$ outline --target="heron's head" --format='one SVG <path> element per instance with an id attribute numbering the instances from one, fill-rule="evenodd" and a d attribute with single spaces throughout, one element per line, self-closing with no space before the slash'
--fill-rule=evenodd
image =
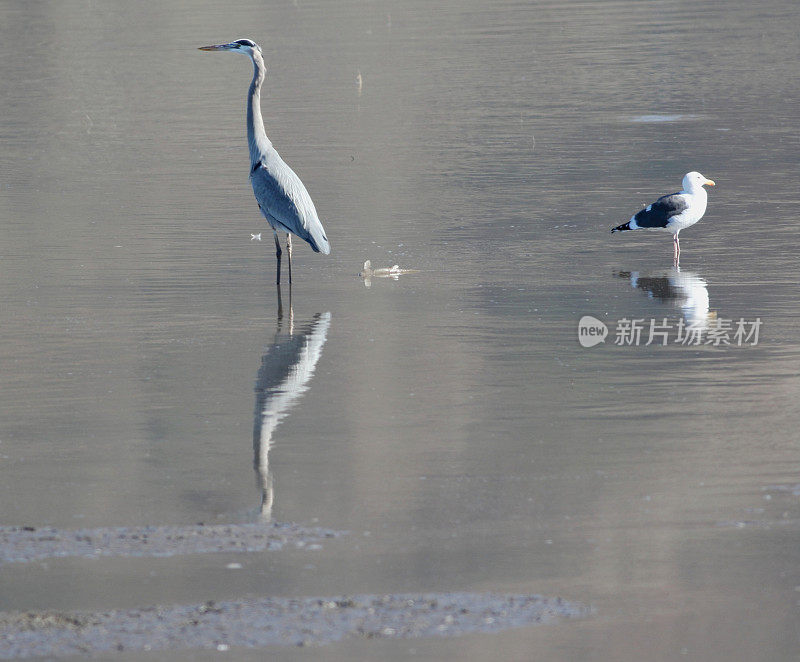
<path id="1" fill-rule="evenodd" d="M 246 54 L 252 58 L 255 53 L 261 54 L 261 47 L 250 39 L 239 39 L 229 43 L 223 44 L 200 47 L 199 50 L 210 51 L 225 51 Z"/>
<path id="2" fill-rule="evenodd" d="M 715 186 L 715 182 L 706 178 L 699 172 L 694 171 L 686 174 L 683 179 L 682 182 L 683 189 L 687 191 L 699 190 L 703 185 Z"/>

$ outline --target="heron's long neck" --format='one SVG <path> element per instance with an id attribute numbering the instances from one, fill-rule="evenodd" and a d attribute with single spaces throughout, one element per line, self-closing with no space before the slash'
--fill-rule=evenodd
<path id="1" fill-rule="evenodd" d="M 247 118 L 247 128 L 249 149 L 251 158 L 251 166 L 256 164 L 264 153 L 271 145 L 265 131 L 261 112 L 260 93 L 262 84 L 266 75 L 266 67 L 260 53 L 254 53 L 253 57 L 254 73 L 248 93 Z"/>

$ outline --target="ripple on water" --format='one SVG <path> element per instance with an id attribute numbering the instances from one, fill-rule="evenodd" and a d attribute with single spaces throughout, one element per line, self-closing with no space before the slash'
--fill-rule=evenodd
<path id="1" fill-rule="evenodd" d="M 690 114 L 648 114 L 646 115 L 638 115 L 630 118 L 630 122 L 647 123 L 664 123 L 686 121 L 690 121 L 700 119 L 700 115 Z"/>

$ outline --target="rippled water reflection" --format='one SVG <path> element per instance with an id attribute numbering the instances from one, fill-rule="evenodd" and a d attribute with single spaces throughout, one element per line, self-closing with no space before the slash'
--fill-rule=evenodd
<path id="1" fill-rule="evenodd" d="M 273 342 L 268 347 L 261 360 L 255 387 L 256 399 L 253 436 L 254 466 L 261 491 L 260 515 L 268 522 L 271 518 L 274 495 L 273 477 L 269 464 L 269 452 L 272 446 L 275 429 L 304 392 L 308 390 L 310 381 L 321 355 L 331 321 L 330 313 L 318 314 L 306 323 L 295 323 L 291 302 L 289 303 L 288 322 L 283 319 L 283 303 L 279 288 L 278 293 L 279 316 L 278 325 Z"/>
<path id="2" fill-rule="evenodd" d="M 315 557 L 253 555 L 237 573 L 225 569 L 228 559 L 58 561 L 0 568 L 0 608 L 116 608 L 262 595 L 288 596 L 457 590 L 554 593 L 597 608 L 587 622 L 458 640 L 337 644 L 326 649 L 326 659 L 406 659 L 410 648 L 437 660 L 487 656 L 631 660 L 648 659 L 795 659 L 797 655 L 798 416 L 795 242 L 797 237 L 798 7 L 788 2 L 409 3 L 376 2 L 245 4 L 6 4 L 0 9 L 2 117 L 0 291 L 0 524 L 78 527 L 256 521 L 263 490 L 275 495 L 271 518 L 351 531 Z M 269 136 L 308 186 L 332 241 L 331 257 L 295 249 L 294 329 L 279 323 L 269 242 L 250 241 L 264 227 L 250 192 L 243 117 L 250 66 L 242 57 L 205 57 L 196 46 L 246 36 L 261 41 L 270 68 L 262 102 Z M 760 342 L 746 347 L 578 345 L 575 326 L 584 314 L 613 324 L 621 318 L 763 319 Z M 673 269 L 669 235 L 610 236 L 609 230 L 695 168 L 715 180 L 706 217 L 683 235 L 680 273 Z M 366 259 L 419 272 L 365 284 L 357 275 Z M 275 371 L 264 368 L 283 344 L 306 355 L 307 382 L 291 356 Z M 292 364 L 304 393 L 281 409 L 269 394 L 291 399 L 291 389 L 275 386 Z"/>

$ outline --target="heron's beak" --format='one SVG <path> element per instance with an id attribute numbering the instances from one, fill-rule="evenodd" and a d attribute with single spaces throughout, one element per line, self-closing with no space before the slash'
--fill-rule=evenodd
<path id="1" fill-rule="evenodd" d="M 199 47 L 199 50 L 208 51 L 214 51 L 229 50 L 230 46 L 229 44 L 220 44 L 218 45 L 214 45 Z"/>
<path id="2" fill-rule="evenodd" d="M 704 185 L 713 186 L 715 186 L 715 182 L 713 180 L 707 179 L 704 183 Z"/>

